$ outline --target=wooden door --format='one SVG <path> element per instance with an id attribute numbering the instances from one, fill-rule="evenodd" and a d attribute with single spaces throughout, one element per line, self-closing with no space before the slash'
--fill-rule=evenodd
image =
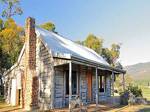
<path id="1" fill-rule="evenodd" d="M 88 96 L 88 100 L 90 100 L 91 102 L 92 96 L 92 71 L 90 70 L 88 70 L 87 75 L 87 80 L 88 86 L 87 84 L 88 88 L 88 92 L 87 90 L 88 94 L 87 92 Z"/>

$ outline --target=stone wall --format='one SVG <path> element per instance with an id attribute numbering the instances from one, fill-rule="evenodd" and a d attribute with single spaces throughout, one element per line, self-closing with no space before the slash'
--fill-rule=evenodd
<path id="1" fill-rule="evenodd" d="M 99 102 L 108 102 L 109 98 L 110 100 L 111 94 L 111 79 L 110 81 L 111 75 L 107 75 L 106 73 L 105 80 L 105 92 L 103 93 L 99 93 Z"/>
<path id="2" fill-rule="evenodd" d="M 110 98 L 108 97 L 111 97 L 111 75 L 106 74 L 105 77 L 105 85 L 106 83 L 105 88 L 106 86 L 105 91 L 104 93 L 99 93 L 99 97 L 98 95 L 99 102 L 103 101 L 101 102 L 108 102 L 106 101 Z M 96 100 L 96 82 L 95 75 L 93 75 L 92 78 L 92 84 L 93 98 L 93 102 L 97 101 Z"/>
<path id="3" fill-rule="evenodd" d="M 79 84 L 80 88 L 80 97 L 83 103 L 86 103 L 87 101 L 87 94 L 88 96 L 87 91 L 88 87 L 86 86 L 88 85 L 87 82 L 86 69 L 87 68 L 81 67 L 80 70 L 80 74 L 79 72 L 80 76 L 80 86 Z"/>
<path id="4" fill-rule="evenodd" d="M 52 53 L 47 49 L 40 39 L 37 38 L 36 49 L 36 72 L 39 78 L 39 103 L 40 109 L 45 110 L 52 108 L 53 108 L 53 92 L 54 86 L 53 88 L 54 80 L 53 82 L 54 74 L 54 70 Z"/>
<path id="5" fill-rule="evenodd" d="M 96 84 L 95 75 L 95 71 L 92 76 L 92 100 L 95 104 L 96 100 Z"/>
<path id="6" fill-rule="evenodd" d="M 106 78 L 106 92 L 107 90 L 106 95 L 107 97 L 111 97 L 111 75 L 107 75 Z"/>

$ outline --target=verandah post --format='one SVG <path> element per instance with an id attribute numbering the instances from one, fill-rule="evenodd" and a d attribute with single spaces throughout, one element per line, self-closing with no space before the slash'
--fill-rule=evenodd
<path id="1" fill-rule="evenodd" d="M 125 74 L 123 72 L 123 83 L 122 81 L 123 85 L 123 91 L 125 91 Z"/>
<path id="2" fill-rule="evenodd" d="M 71 104 L 72 94 L 72 63 L 70 61 L 69 66 L 69 111 L 71 111 L 71 105 L 70 102 Z"/>
<path id="3" fill-rule="evenodd" d="M 111 80 L 112 84 L 112 94 L 114 97 L 114 72 L 112 72 L 112 82 Z"/>
<path id="4" fill-rule="evenodd" d="M 96 109 L 98 106 L 98 78 L 97 67 L 96 69 L 96 73 L 95 71 L 96 79 Z"/>

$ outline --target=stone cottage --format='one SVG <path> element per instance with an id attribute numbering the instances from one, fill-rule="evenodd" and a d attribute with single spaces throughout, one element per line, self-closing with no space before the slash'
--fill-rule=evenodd
<path id="1" fill-rule="evenodd" d="M 94 51 L 86 47 L 80 45 L 56 33 L 45 30 L 35 25 L 35 20 L 29 17 L 26 21 L 26 25 L 25 29 L 26 33 L 25 43 L 21 51 L 20 55 L 16 64 L 7 71 L 5 75 L 5 94 L 6 102 L 12 105 L 19 105 L 26 110 L 29 110 L 37 108 L 44 110 L 56 108 L 61 108 L 69 106 L 70 102 L 72 98 L 78 95 L 83 103 L 95 103 L 97 104 L 101 102 L 108 101 L 113 97 L 115 74 L 122 74 L 124 79 L 125 70 L 120 69 L 111 67 L 103 58 Z"/>

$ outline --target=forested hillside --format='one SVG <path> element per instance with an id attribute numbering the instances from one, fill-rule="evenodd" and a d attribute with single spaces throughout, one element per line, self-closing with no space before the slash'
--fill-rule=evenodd
<path id="1" fill-rule="evenodd" d="M 133 78 L 135 80 L 149 80 L 150 82 L 150 62 L 145 62 L 147 63 L 140 63 L 133 65 L 124 67 L 126 68 L 124 69 L 126 69 L 128 74 L 130 74 Z"/>

